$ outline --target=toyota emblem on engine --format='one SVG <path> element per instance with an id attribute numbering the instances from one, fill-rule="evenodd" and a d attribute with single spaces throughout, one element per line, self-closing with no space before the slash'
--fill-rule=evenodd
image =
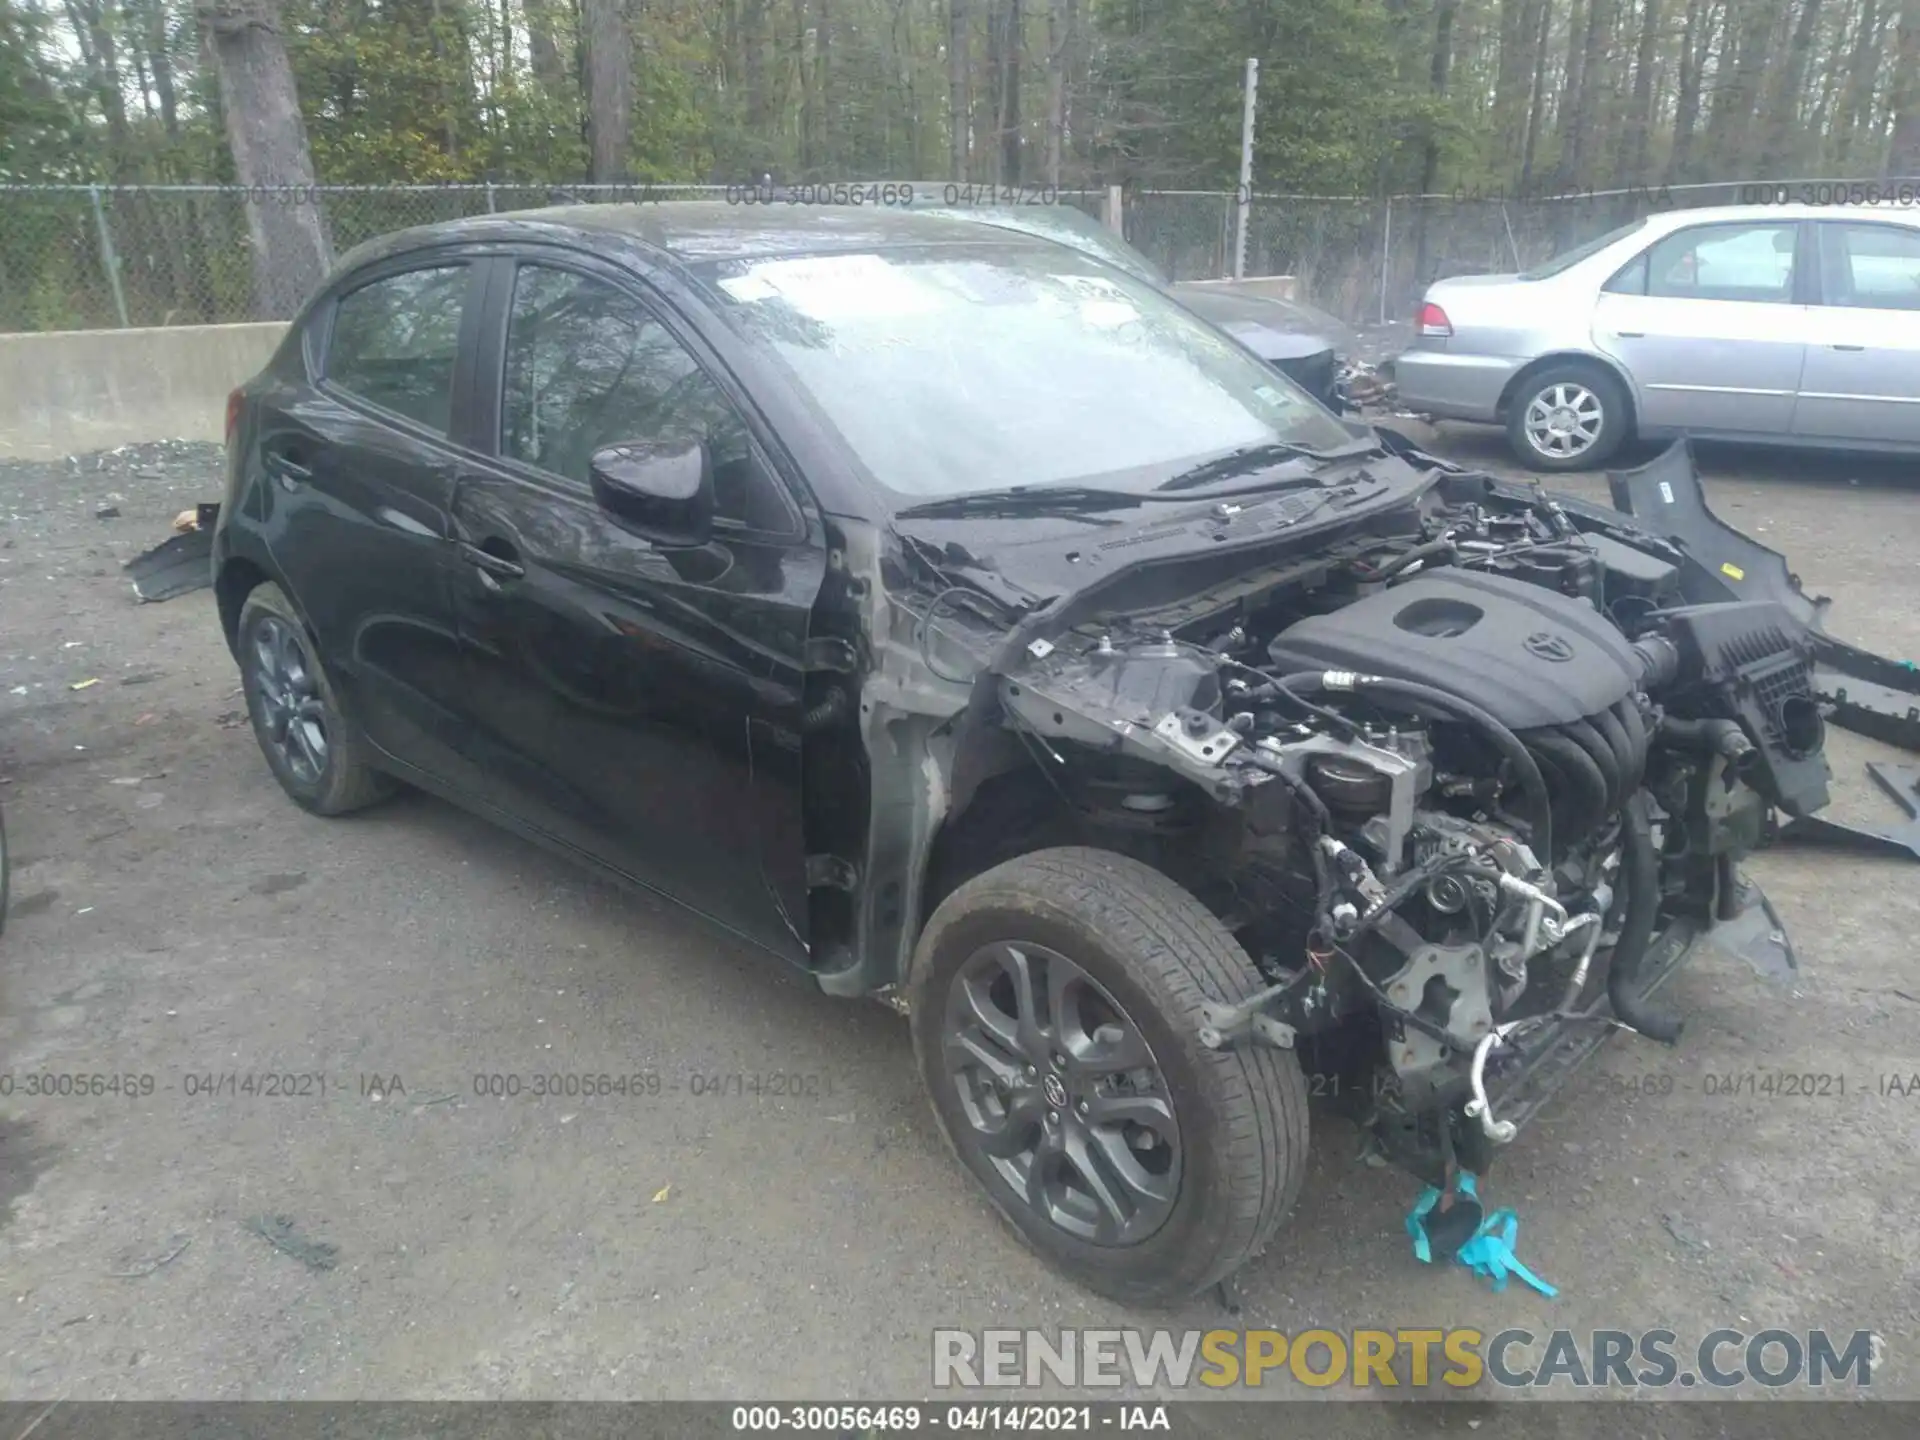
<path id="1" fill-rule="evenodd" d="M 1555 663 L 1566 662 L 1573 658 L 1574 648 L 1570 641 L 1560 635 L 1551 632 L 1541 631 L 1528 635 L 1523 643 L 1528 652 L 1540 659 Z"/>

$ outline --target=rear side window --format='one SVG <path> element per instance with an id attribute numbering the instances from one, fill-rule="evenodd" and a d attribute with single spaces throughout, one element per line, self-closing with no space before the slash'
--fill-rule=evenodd
<path id="1" fill-rule="evenodd" d="M 1920 228 L 1878 224 L 1823 222 L 1820 226 L 1823 292 L 1827 305 L 1910 311 L 1920 310 Z"/>
<path id="2" fill-rule="evenodd" d="M 1794 259 L 1798 230 L 1796 221 L 1705 225 L 1680 230 L 1656 242 L 1648 252 L 1647 294 L 1658 297 L 1777 303 L 1791 302 L 1794 285 Z"/>
<path id="3" fill-rule="evenodd" d="M 467 289 L 467 266 L 455 265 L 407 272 L 373 282 L 348 293 L 337 302 L 326 364 L 327 380 L 349 393 L 443 435 L 449 433 L 453 377 L 463 305 Z"/>

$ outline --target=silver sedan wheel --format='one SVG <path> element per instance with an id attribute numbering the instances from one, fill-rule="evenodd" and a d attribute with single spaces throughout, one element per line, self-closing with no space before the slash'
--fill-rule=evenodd
<path id="1" fill-rule="evenodd" d="M 1558 382 L 1537 392 L 1528 403 L 1524 414 L 1523 429 L 1530 446 L 1543 456 L 1563 460 L 1581 456 L 1598 442 L 1606 416 L 1600 397 L 1586 386 L 1575 382 Z"/>

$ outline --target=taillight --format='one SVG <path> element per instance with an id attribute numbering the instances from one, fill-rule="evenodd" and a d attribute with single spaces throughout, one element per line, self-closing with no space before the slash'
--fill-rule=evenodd
<path id="1" fill-rule="evenodd" d="M 1452 326 L 1444 310 L 1439 306 L 1429 301 L 1421 305 L 1416 317 L 1416 330 L 1418 335 L 1423 337 L 1446 338 L 1453 334 Z"/>
<path id="2" fill-rule="evenodd" d="M 224 437 L 226 442 L 231 443 L 240 422 L 244 402 L 243 391 L 237 387 L 227 396 Z"/>

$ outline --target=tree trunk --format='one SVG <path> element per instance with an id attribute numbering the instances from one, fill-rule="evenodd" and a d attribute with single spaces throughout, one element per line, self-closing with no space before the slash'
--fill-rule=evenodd
<path id="1" fill-rule="evenodd" d="M 970 122 L 968 99 L 968 85 L 970 74 L 970 38 L 967 0 L 949 0 L 947 53 L 949 84 L 949 176 L 954 182 L 963 183 L 968 179 Z"/>
<path id="2" fill-rule="evenodd" d="M 746 96 L 745 118 L 749 137 L 764 145 L 769 127 L 765 62 L 766 0 L 745 0 L 741 12 L 741 69 Z M 618 6 L 621 0 L 581 0 L 584 5 L 607 4 Z"/>
<path id="3" fill-rule="evenodd" d="M 834 142 L 833 81 L 831 41 L 832 33 L 832 19 L 829 0 L 817 0 L 818 7 L 815 41 L 815 58 L 816 66 L 814 90 L 817 101 L 816 147 L 822 162 L 830 168 L 837 163 L 838 153 Z"/>
<path id="4" fill-rule="evenodd" d="M 1521 155 L 1520 188 L 1523 194 L 1531 187 L 1538 143 L 1543 126 L 1544 83 L 1554 0 L 1543 0 L 1539 8 L 1538 25 L 1533 44 L 1533 64 L 1529 93 L 1526 123 Z"/>
<path id="5" fill-rule="evenodd" d="M 999 127 L 1002 150 L 1000 177 L 1003 183 L 1018 185 L 1022 175 L 1022 123 L 1020 85 L 1024 53 L 1022 0 L 1007 0 L 1002 36 Z"/>
<path id="6" fill-rule="evenodd" d="M 307 191 L 315 179 L 293 76 L 273 0 L 199 0 L 197 15 L 216 66 L 227 134 L 239 185 L 277 191 L 283 186 Z M 330 265 L 330 249 L 323 212 L 318 204 L 278 204 L 269 202 L 245 206 L 254 263 L 256 318 L 289 319 L 308 294 L 323 280 Z"/>
<path id="7" fill-rule="evenodd" d="M 1585 83 L 1584 65 L 1586 54 L 1584 41 L 1587 28 L 1588 9 L 1599 0 L 1570 0 L 1563 93 L 1560 98 L 1555 128 L 1558 148 L 1554 174 L 1563 185 L 1571 183 L 1571 170 L 1579 158 L 1571 149 L 1577 145 L 1575 131 Z"/>
<path id="8" fill-rule="evenodd" d="M 1707 0 L 1689 0 L 1680 45 L 1678 82 L 1676 88 L 1674 129 L 1665 176 L 1667 184 L 1684 182 L 1687 177 L 1695 130 L 1699 117 L 1704 59 L 1711 36 L 1712 18 Z"/>
<path id="9" fill-rule="evenodd" d="M 1774 175 L 1791 162 L 1797 136 L 1797 125 L 1820 13 L 1821 0 L 1801 0 L 1801 7 L 1783 62 L 1775 64 L 1771 71 L 1771 91 L 1765 107 L 1766 138 L 1761 150 L 1760 169 L 1768 176 Z"/>
<path id="10" fill-rule="evenodd" d="M 1661 14 L 1660 0 L 1643 0 L 1643 14 L 1636 57 L 1632 100 L 1628 123 L 1629 131 L 1626 149 L 1628 164 L 1627 183 L 1636 186 L 1646 185 L 1648 179 L 1649 137 L 1654 120 L 1654 93 L 1653 89 L 1655 49 Z"/>
<path id="11" fill-rule="evenodd" d="M 1725 179 L 1755 178 L 1743 172 L 1755 155 L 1751 139 L 1772 35 L 1785 0 L 1742 0 L 1738 10 L 1740 25 L 1735 26 L 1736 7 L 1729 3 L 1726 38 L 1716 69 L 1715 93 L 1707 130 L 1707 162 Z M 1734 47 L 1730 60 L 1728 46 Z"/>
<path id="12" fill-rule="evenodd" d="M 582 44 L 589 172 L 588 179 L 595 183 L 617 183 L 627 180 L 627 148 L 631 117 L 631 43 L 622 0 L 581 0 Z"/>
<path id="13" fill-rule="evenodd" d="M 1852 46 L 1833 121 L 1837 163 L 1843 175 L 1851 176 L 1858 135 L 1865 121 L 1877 83 L 1881 62 L 1881 53 L 1878 43 L 1881 21 L 1875 0 L 1861 0 L 1861 10 L 1856 22 Z"/>
<path id="14" fill-rule="evenodd" d="M 1047 21 L 1047 110 L 1045 148 L 1045 183 L 1056 188 L 1060 185 L 1066 123 L 1066 79 L 1067 57 L 1074 19 L 1070 0 L 1050 0 Z"/>
<path id="15" fill-rule="evenodd" d="M 1446 96 L 1452 62 L 1453 34 L 1457 0 L 1436 0 L 1434 39 L 1429 70 L 1429 88 L 1437 102 Z M 1429 281 L 1428 223 L 1430 201 L 1416 201 L 1415 282 L 1423 288 Z M 1424 144 L 1421 170 L 1417 193 L 1423 197 L 1434 193 L 1438 178 L 1440 151 L 1437 134 L 1431 125 Z"/>
<path id="16" fill-rule="evenodd" d="M 568 87 L 567 69 L 555 32 L 553 5 L 556 0 L 522 0 L 523 13 L 527 29 L 532 71 L 539 86 L 549 96 L 564 94 Z"/>
<path id="17" fill-rule="evenodd" d="M 986 83 L 984 96 L 972 108 L 973 131 L 972 151 L 979 159 L 978 169 L 984 170 L 985 174 L 976 174 L 975 179 L 999 184 L 1002 154 L 999 142 L 999 128 L 1002 104 L 1004 17 L 1005 0 L 984 0 L 986 11 L 986 39 L 983 69 Z"/>
<path id="18" fill-rule="evenodd" d="M 145 0 L 146 41 L 153 73 L 153 85 L 159 101 L 163 126 L 170 140 L 178 138 L 177 96 L 168 31 L 165 0 Z"/>
<path id="19" fill-rule="evenodd" d="M 801 175 L 811 176 L 816 159 L 814 148 L 813 83 L 807 48 L 807 20 L 808 0 L 791 0 L 792 50 L 792 64 L 797 75 L 799 90 L 798 123 Z"/>
<path id="20" fill-rule="evenodd" d="M 1895 87 L 1891 104 L 1893 124 L 1885 171 L 1889 179 L 1920 179 L 1920 0 L 1901 0 L 1894 67 Z"/>

